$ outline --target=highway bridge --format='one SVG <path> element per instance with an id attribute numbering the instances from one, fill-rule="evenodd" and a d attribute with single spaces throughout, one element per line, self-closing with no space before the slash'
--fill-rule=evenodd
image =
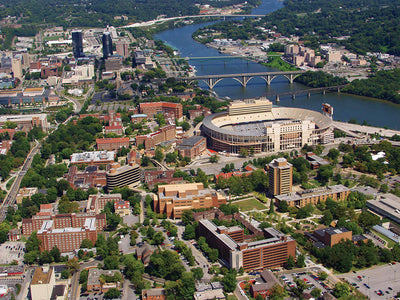
<path id="1" fill-rule="evenodd" d="M 184 19 L 191 18 L 218 18 L 235 17 L 265 17 L 265 15 L 257 14 L 232 14 L 224 15 L 218 14 L 215 14 L 211 15 L 200 15 L 180 16 L 168 18 L 159 18 L 157 19 L 144 22 L 130 24 L 125 26 L 120 27 L 123 28 L 142 27 L 151 26 L 157 24 L 162 24 L 162 23 L 174 20 Z"/>
<path id="2" fill-rule="evenodd" d="M 182 81 L 190 83 L 197 81 L 201 81 L 205 83 L 210 89 L 214 89 L 215 85 L 224 79 L 233 79 L 240 83 L 244 87 L 246 87 L 249 81 L 256 77 L 259 77 L 265 80 L 268 85 L 270 85 L 273 79 L 274 79 L 278 76 L 282 76 L 288 79 L 288 81 L 292 84 L 295 78 L 306 72 L 306 71 L 279 71 L 275 72 L 271 72 L 251 73 L 229 74 L 209 75 L 205 75 L 189 77 L 179 77 L 175 79 Z"/>
<path id="3" fill-rule="evenodd" d="M 282 97 L 289 96 L 294 100 L 297 95 L 306 94 L 307 94 L 307 97 L 310 97 L 312 93 L 317 93 L 317 92 L 321 93 L 325 95 L 326 91 L 332 91 L 340 93 L 341 89 L 347 85 L 335 85 L 337 86 L 324 87 L 305 89 L 299 90 L 281 93 L 272 92 L 268 92 L 262 95 L 270 99 L 275 98 L 276 101 L 280 101 L 281 96 Z"/>

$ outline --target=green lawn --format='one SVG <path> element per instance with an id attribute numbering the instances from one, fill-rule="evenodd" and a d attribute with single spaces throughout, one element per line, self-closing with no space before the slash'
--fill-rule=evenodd
<path id="1" fill-rule="evenodd" d="M 233 204 L 239 206 L 239 208 L 243 211 L 248 211 L 253 209 L 260 210 L 269 208 L 265 206 L 257 200 L 253 198 L 251 199 L 241 201 L 237 201 L 233 202 Z"/>
<path id="2" fill-rule="evenodd" d="M 233 295 L 228 295 L 227 298 L 227 300 L 237 300 L 237 297 Z"/>

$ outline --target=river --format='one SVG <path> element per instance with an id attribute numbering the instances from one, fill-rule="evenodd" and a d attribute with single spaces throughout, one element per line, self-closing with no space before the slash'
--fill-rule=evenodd
<path id="1" fill-rule="evenodd" d="M 296 96 L 296 100 L 292 100 L 290 96 L 280 98 L 279 106 L 290 106 L 321 111 L 322 103 L 330 103 L 334 108 L 334 119 L 340 121 L 348 121 L 353 118 L 359 122 L 365 121 L 374 126 L 387 127 L 400 130 L 400 123 L 397 119 L 400 115 L 400 105 L 369 98 L 335 93 L 326 93 L 326 95 L 318 94 L 312 94 L 310 98 L 305 95 Z M 219 57 L 221 58 L 195 59 L 189 61 L 190 65 L 196 66 L 196 75 L 208 75 L 263 72 L 276 70 L 244 59 L 236 58 L 221 54 L 215 49 L 207 47 L 193 40 L 191 35 L 197 30 L 214 22 L 209 22 L 198 24 L 190 25 L 156 34 L 153 38 L 161 40 L 180 51 L 182 57 Z M 262 78 L 253 78 L 244 89 L 239 83 L 232 79 L 224 79 L 213 88 L 219 97 L 228 97 L 232 99 L 238 99 L 260 97 L 269 92 L 282 93 L 307 88 L 306 86 L 296 83 L 290 84 L 288 80 L 283 77 L 276 77 L 268 87 Z M 283 7 L 282 1 L 272 0 L 263 0 L 261 5 L 253 10 L 253 14 L 267 14 Z M 205 84 L 200 84 L 201 88 L 206 88 Z"/>

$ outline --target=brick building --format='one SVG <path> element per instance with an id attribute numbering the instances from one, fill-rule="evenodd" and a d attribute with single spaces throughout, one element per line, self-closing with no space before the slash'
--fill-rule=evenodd
<path id="1" fill-rule="evenodd" d="M 184 183 L 183 178 L 181 177 L 173 177 L 175 171 L 173 170 L 160 171 L 156 170 L 155 171 L 151 170 L 147 170 L 143 172 L 144 180 L 144 182 L 148 185 L 149 189 L 153 189 L 154 188 L 156 184 L 160 183 L 169 184 L 173 184 Z"/>
<path id="2" fill-rule="evenodd" d="M 145 114 L 152 119 L 156 114 L 160 113 L 167 114 L 172 114 L 176 119 L 180 119 L 183 115 L 183 108 L 181 104 L 180 103 L 164 102 L 146 102 L 144 103 L 140 103 L 139 105 L 139 109 L 140 113 Z"/>
<path id="3" fill-rule="evenodd" d="M 180 218 L 183 211 L 185 210 L 205 208 L 218 207 L 222 204 L 226 204 L 226 198 L 214 190 L 210 189 L 205 189 L 202 183 L 189 183 L 187 184 L 163 185 L 158 186 L 158 194 L 154 198 L 154 211 L 157 213 L 166 214 L 168 218 Z"/>
<path id="4" fill-rule="evenodd" d="M 129 139 L 128 137 L 125 137 L 121 138 L 108 138 L 96 139 L 97 149 L 100 150 L 106 150 L 110 151 L 114 150 L 118 150 L 123 147 L 128 148 L 129 148 L 130 142 L 129 144 Z"/>
<path id="5" fill-rule="evenodd" d="M 295 257 L 296 243 L 294 239 L 271 227 L 261 230 L 253 227 L 247 228 L 254 234 L 248 237 L 241 233 L 244 229 L 240 227 L 237 228 L 233 227 L 230 229 L 224 226 L 217 226 L 212 222 L 206 219 L 199 220 L 199 234 L 205 237 L 210 247 L 218 249 L 220 256 L 230 268 L 238 269 L 242 267 L 247 271 L 283 266 L 289 256 Z M 261 240 L 258 237 L 254 242 L 254 236 L 264 236 Z M 244 222 L 243 225 L 248 226 L 249 224 Z M 237 220 L 241 219 L 236 215 Z"/>
<path id="6" fill-rule="evenodd" d="M 130 214 L 131 210 L 130 209 L 130 202 L 128 201 L 122 201 L 124 200 L 117 202 L 114 203 L 114 207 L 115 213 L 119 215 L 121 217 L 125 216 Z"/>
<path id="7" fill-rule="evenodd" d="M 174 140 L 176 136 L 176 129 L 175 125 L 167 125 L 163 127 L 162 127 L 157 131 L 146 135 L 136 136 L 136 146 L 143 145 L 145 150 L 149 150 L 150 149 L 155 148 L 155 146 L 163 142 L 168 141 Z"/>
<path id="8" fill-rule="evenodd" d="M 100 231 L 104 230 L 106 226 L 106 218 L 105 214 L 100 214 L 96 215 L 92 213 L 82 213 L 60 214 L 55 214 L 42 212 L 41 214 L 40 212 L 30 218 L 24 219 L 22 221 L 22 231 L 23 235 L 31 235 L 33 231 L 39 231 L 42 227 L 45 222 L 49 221 L 53 221 L 53 228 L 57 229 L 71 227 L 83 227 L 87 218 L 95 218 L 95 225 L 97 230 Z"/>
<path id="9" fill-rule="evenodd" d="M 114 201 L 114 202 L 118 202 L 122 201 L 122 197 L 121 194 L 101 194 L 99 193 L 95 195 L 90 195 L 88 201 L 86 209 L 86 212 L 90 212 L 97 213 L 101 212 L 104 208 L 106 204 L 106 203 Z"/>
<path id="10" fill-rule="evenodd" d="M 117 273 L 121 273 L 117 270 L 103 270 L 96 268 L 89 269 L 87 284 L 87 291 L 90 292 L 99 292 L 103 293 L 107 292 L 110 288 L 120 288 L 121 284 L 121 282 L 107 282 L 103 281 L 102 277 L 105 276 L 113 276 Z"/>
<path id="11" fill-rule="evenodd" d="M 71 252 L 76 249 L 79 249 L 81 244 L 84 239 L 87 239 L 91 241 L 95 244 L 97 240 L 96 219 L 94 218 L 86 218 L 83 227 L 72 227 L 54 228 L 55 221 L 51 220 L 48 220 L 44 222 L 41 228 L 37 233 L 37 237 L 41 240 L 41 245 L 40 247 L 41 251 L 50 251 L 54 246 L 58 247 L 61 253 L 66 253 Z"/>
<path id="12" fill-rule="evenodd" d="M 109 126 L 105 126 L 104 129 L 105 134 L 113 133 L 117 135 L 123 135 L 123 126 L 119 124 L 117 124 L 113 122 L 112 124 L 111 122 Z"/>
<path id="13" fill-rule="evenodd" d="M 289 207 L 303 207 L 310 203 L 315 205 L 319 202 L 325 202 L 328 197 L 335 201 L 341 201 L 346 199 L 350 193 L 350 189 L 342 185 L 334 185 L 336 186 L 331 186 L 312 189 L 306 190 L 299 192 L 275 196 L 277 204 L 282 201 L 286 201 Z"/>
<path id="14" fill-rule="evenodd" d="M 269 188 L 269 193 L 272 195 L 280 195 L 290 193 L 292 189 L 292 165 L 284 158 L 277 158 L 272 161 L 268 166 Z"/>
<path id="15" fill-rule="evenodd" d="M 99 170 L 98 166 L 90 166 L 86 167 L 84 171 L 79 171 L 76 166 L 70 166 L 68 173 L 63 176 L 69 183 L 71 187 L 75 189 L 80 188 L 86 190 L 92 187 L 96 187 L 101 188 L 106 186 L 106 170 Z"/>
<path id="16" fill-rule="evenodd" d="M 166 293 L 164 288 L 152 288 L 154 289 L 150 289 L 142 290 L 142 300 L 166 300 Z"/>
<path id="17" fill-rule="evenodd" d="M 207 145 L 206 138 L 202 136 L 192 136 L 192 137 L 182 140 L 182 141 L 176 148 L 178 151 L 180 155 L 189 157 L 192 159 L 200 154 L 207 149 Z"/>

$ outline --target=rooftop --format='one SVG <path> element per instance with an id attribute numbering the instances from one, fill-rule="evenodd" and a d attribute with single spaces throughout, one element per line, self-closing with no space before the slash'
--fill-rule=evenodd
<path id="1" fill-rule="evenodd" d="M 53 268 L 46 267 L 48 268 L 42 267 L 36 267 L 32 278 L 31 285 L 43 284 L 47 284 L 50 283 L 51 277 L 53 272 Z"/>

